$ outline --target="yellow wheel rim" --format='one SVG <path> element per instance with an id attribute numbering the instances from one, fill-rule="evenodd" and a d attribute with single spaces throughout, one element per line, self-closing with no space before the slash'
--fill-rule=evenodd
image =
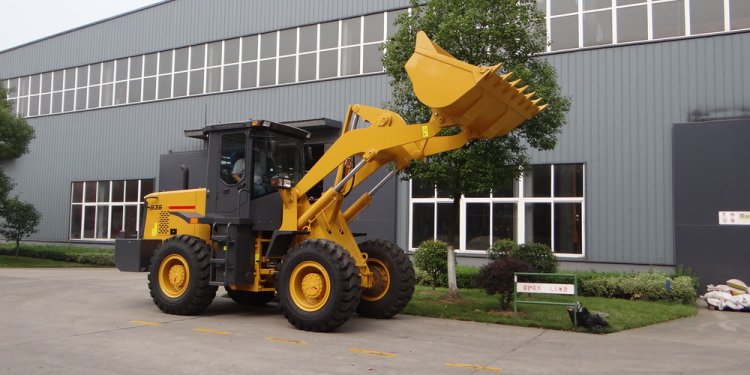
<path id="1" fill-rule="evenodd" d="M 185 258 L 178 254 L 171 254 L 162 261 L 159 268 L 159 286 L 162 292 L 167 296 L 171 298 L 177 298 L 184 294 L 188 287 L 190 276 L 190 272 L 188 264 Z"/>
<path id="2" fill-rule="evenodd" d="M 330 297 L 331 291 L 331 285 L 328 273 L 322 265 L 313 261 L 306 261 L 297 265 L 292 272 L 289 281 L 289 291 L 292 299 L 296 306 L 305 311 L 311 312 L 316 311 L 323 307 Z"/>
<path id="3" fill-rule="evenodd" d="M 387 266 L 381 260 L 377 259 L 367 258 L 367 266 L 374 275 L 374 280 L 373 287 L 362 290 L 362 299 L 368 301 L 377 301 L 383 298 L 387 293 L 390 287 L 390 275 Z"/>

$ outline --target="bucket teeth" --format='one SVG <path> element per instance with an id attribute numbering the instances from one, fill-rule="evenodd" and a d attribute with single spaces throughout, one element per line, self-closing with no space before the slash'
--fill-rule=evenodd
<path id="1" fill-rule="evenodd" d="M 420 31 L 417 35 L 417 41 L 414 53 L 405 66 L 417 98 L 443 119 L 443 124 L 457 125 L 472 138 L 488 138 L 506 134 L 527 119 L 531 118 L 547 106 L 538 106 L 542 99 L 533 92 L 527 94 L 534 86 L 529 87 L 517 72 L 507 71 L 498 73 L 501 65 L 487 66 L 476 66 L 458 60 L 429 40 L 426 34 Z"/>

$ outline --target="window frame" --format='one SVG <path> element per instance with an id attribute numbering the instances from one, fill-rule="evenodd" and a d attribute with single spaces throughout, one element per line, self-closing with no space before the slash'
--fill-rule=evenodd
<path id="1" fill-rule="evenodd" d="M 27 93 L 19 89 L 12 99 L 15 106 L 13 113 L 29 117 L 35 117 L 175 99 L 243 90 L 250 90 L 384 73 L 381 62 L 379 71 L 376 65 L 369 64 L 365 73 L 364 54 L 366 47 L 372 55 L 372 45 L 380 48 L 394 30 L 390 21 L 393 15 L 409 11 L 408 7 L 348 17 L 359 22 L 359 39 L 348 45 L 342 45 L 342 31 L 344 19 L 316 23 L 211 41 L 114 59 L 5 79 L 19 87 L 25 84 Z M 365 41 L 365 24 L 368 18 L 374 15 L 382 16 L 382 34 L 379 39 Z M 336 22 L 336 46 L 321 49 L 321 24 Z M 336 70 L 335 74 L 321 78 L 321 53 L 334 51 Z M 315 78 L 300 80 L 300 56 L 310 59 L 315 56 Z M 315 26 L 315 47 L 301 52 L 301 29 Z M 344 76 L 343 49 L 357 49 L 358 65 Z M 265 34 L 275 34 L 276 40 L 275 52 L 271 55 L 261 57 L 261 37 Z M 290 53 L 280 54 L 281 33 L 293 29 L 295 48 Z M 285 59 L 293 59 L 293 76 L 280 83 L 280 62 Z M 265 62 L 274 62 L 273 82 L 261 84 L 261 65 Z M 238 56 L 236 62 L 226 62 L 226 42 L 238 39 Z M 243 88 L 243 66 L 255 63 L 254 84 Z M 220 43 L 220 63 L 208 67 L 210 45 Z M 237 83 L 225 86 L 225 72 L 227 68 L 237 66 Z M 245 60 L 245 39 L 255 37 L 257 50 Z M 177 51 L 187 49 L 187 58 L 184 69 L 177 71 Z M 218 85 L 209 90 L 209 73 L 218 68 Z M 194 64 L 194 51 L 198 48 L 203 48 L 203 63 Z M 51 90 L 42 92 L 44 77 L 50 77 Z M 105 82 L 105 66 L 112 65 L 112 78 Z M 134 60 L 140 61 L 140 74 L 130 71 Z M 155 57 L 155 70 L 148 73 L 147 61 Z M 98 79 L 90 79 L 92 67 L 98 67 Z M 56 89 L 54 83 L 57 75 L 62 75 L 62 84 Z M 180 74 L 180 92 L 174 92 L 177 85 L 175 79 Z M 86 70 L 87 77 L 78 77 L 80 71 Z M 171 64 L 165 65 L 162 60 L 171 57 Z M 162 67 L 170 67 L 169 72 L 162 72 Z M 190 82 L 201 77 L 203 82 Z M 35 89 L 29 89 L 33 81 Z M 191 85 L 196 85 L 195 90 L 191 90 Z M 140 91 L 131 93 L 131 88 Z M 182 92 L 184 82 L 185 93 Z"/>
<path id="2" fill-rule="evenodd" d="M 123 226 L 120 233 L 125 229 L 127 207 L 135 207 L 136 211 L 135 232 L 141 237 L 140 226 L 142 220 L 144 200 L 142 197 L 150 193 L 144 194 L 144 183 L 150 182 L 151 186 L 155 188 L 156 178 L 145 178 L 143 179 L 92 180 L 80 181 L 71 181 L 70 188 L 70 209 L 69 214 L 68 237 L 69 241 L 84 242 L 113 242 L 117 237 L 112 237 L 112 226 L 113 208 L 122 207 L 122 213 L 121 222 Z M 102 207 L 107 207 L 107 222 L 106 237 L 97 235 L 97 226 L 99 222 L 99 212 Z M 86 237 L 86 221 L 87 217 L 86 208 L 93 208 L 94 216 L 93 222 L 94 226 L 93 237 Z M 137 195 L 138 201 L 127 201 L 127 183 L 133 181 L 137 181 Z M 123 182 L 123 201 L 114 201 L 112 196 L 115 182 Z M 74 207 L 80 207 L 80 223 L 78 237 L 73 237 L 74 221 Z M 86 190 L 89 184 L 94 184 L 95 196 L 93 201 L 86 201 Z M 75 184 L 81 183 L 81 198 L 80 202 L 74 202 Z M 100 199 L 100 183 L 106 183 L 108 187 L 106 200 Z"/>
<path id="3" fill-rule="evenodd" d="M 486 254 L 486 250 L 478 249 L 466 249 L 468 242 L 466 225 L 467 215 L 467 204 L 489 204 L 489 230 L 490 244 L 499 239 L 493 238 L 494 216 L 494 210 L 495 204 L 515 204 L 515 235 L 517 243 L 525 243 L 528 237 L 526 227 L 526 208 L 535 203 L 549 203 L 551 223 L 550 234 L 550 246 L 557 256 L 563 258 L 585 258 L 586 251 L 586 163 L 559 163 L 557 164 L 537 164 L 550 167 L 550 189 L 549 196 L 541 197 L 534 197 L 526 196 L 524 189 L 527 177 L 524 173 L 518 180 L 514 181 L 514 197 L 495 197 L 492 193 L 485 197 L 470 197 L 462 196 L 460 201 L 459 234 L 457 253 L 482 255 Z M 581 254 L 555 252 L 555 210 L 556 204 L 572 204 L 580 204 L 581 240 Z M 555 197 L 555 167 L 564 165 L 572 165 L 581 166 L 583 192 L 580 197 Z M 433 204 L 433 239 L 437 239 L 438 223 L 438 204 L 452 204 L 452 198 L 439 197 L 436 187 L 433 197 L 419 198 L 413 198 L 413 179 L 408 182 L 409 199 L 408 228 L 408 246 L 413 252 L 419 245 L 413 243 L 414 204 Z"/>

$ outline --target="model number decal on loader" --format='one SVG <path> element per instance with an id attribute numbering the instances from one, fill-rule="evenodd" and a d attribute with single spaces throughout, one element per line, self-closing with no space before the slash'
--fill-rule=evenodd
<path id="1" fill-rule="evenodd" d="M 149 210 L 162 210 L 162 205 L 160 204 L 151 204 L 153 205 L 148 205 L 145 207 Z"/>

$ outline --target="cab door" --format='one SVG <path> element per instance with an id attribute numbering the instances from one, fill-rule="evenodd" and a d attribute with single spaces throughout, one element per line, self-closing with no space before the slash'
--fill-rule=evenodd
<path id="1" fill-rule="evenodd" d="M 250 197 L 251 173 L 250 161 L 247 157 L 249 139 L 247 131 L 229 131 L 214 138 L 215 144 L 211 145 L 219 149 L 219 153 L 213 153 L 213 159 L 209 168 L 209 179 L 214 182 L 214 191 L 209 200 L 214 202 L 213 212 L 228 217 L 241 217 L 241 212 L 247 212 L 247 207 Z"/>

